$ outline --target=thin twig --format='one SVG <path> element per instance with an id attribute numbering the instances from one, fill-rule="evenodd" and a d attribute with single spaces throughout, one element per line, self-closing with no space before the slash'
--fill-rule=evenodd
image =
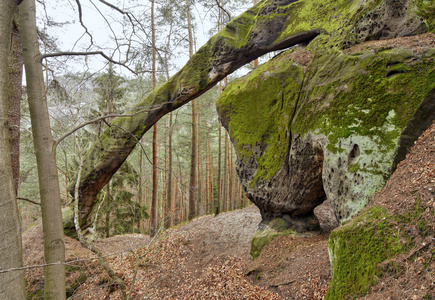
<path id="1" fill-rule="evenodd" d="M 91 34 L 89 33 L 88 28 L 84 25 L 82 16 L 83 17 L 81 4 L 79 0 L 76 0 L 76 2 L 78 7 L 79 17 L 79 21 L 81 25 L 85 30 L 85 34 L 86 34 L 90 37 L 91 47 L 93 44 L 93 38 Z"/>
<path id="2" fill-rule="evenodd" d="M 20 197 L 16 197 L 17 200 L 21 200 L 29 202 L 36 205 L 41 205 L 41 203 L 31 200 L 27 198 Z"/>

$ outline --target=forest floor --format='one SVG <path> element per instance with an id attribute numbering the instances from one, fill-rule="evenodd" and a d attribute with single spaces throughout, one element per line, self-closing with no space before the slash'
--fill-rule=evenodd
<path id="1" fill-rule="evenodd" d="M 328 232 L 335 226 L 330 205 L 326 204 L 316 210 L 323 225 L 328 230 L 318 236 L 310 238 L 279 237 L 274 240 L 254 262 L 249 258 L 250 241 L 261 219 L 259 211 L 253 204 L 247 208 L 212 216 L 203 216 L 185 224 L 166 231 L 153 240 L 148 235 L 132 234 L 113 237 L 96 241 L 95 245 L 107 255 L 106 259 L 119 277 L 126 281 L 128 293 L 134 281 L 131 299 L 305 299 L 321 299 L 327 288 L 330 278 L 327 244 Z M 78 299 L 120 299 L 120 291 L 118 286 L 114 285 L 97 260 L 91 258 L 96 256 L 75 240 L 65 236 L 67 261 L 71 262 L 67 267 L 68 296 Z M 39 220 L 23 234 L 23 242 L 25 265 L 39 265 L 43 263 L 42 227 Z M 34 268 L 26 271 L 26 276 L 29 298 L 37 298 L 43 286 L 43 268 Z"/>

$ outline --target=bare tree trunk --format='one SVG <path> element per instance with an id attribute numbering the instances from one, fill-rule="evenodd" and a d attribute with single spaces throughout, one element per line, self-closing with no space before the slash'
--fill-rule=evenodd
<path id="1" fill-rule="evenodd" d="M 253 61 L 253 65 L 254 69 L 258 67 L 259 63 L 258 58 L 257 58 Z M 258 2 L 258 0 L 253 0 L 253 5 L 256 5 Z"/>
<path id="2" fill-rule="evenodd" d="M 223 207 L 224 211 L 228 211 L 228 162 L 228 135 L 225 129 L 224 130 L 224 161 L 223 180 L 223 203 L 224 203 Z"/>
<path id="3" fill-rule="evenodd" d="M 215 215 L 218 215 L 223 209 L 222 195 L 221 190 L 222 192 L 221 175 L 221 170 L 222 144 L 221 142 L 222 138 L 221 136 L 222 128 L 221 124 L 218 124 L 218 164 L 217 185 L 217 203 Z M 222 92 L 222 85 L 220 82 L 219 87 L 219 94 L 223 93 Z"/>
<path id="4" fill-rule="evenodd" d="M 138 201 L 142 206 L 143 200 L 144 202 L 143 191 L 142 183 L 143 175 L 143 151 L 141 147 L 139 147 L 139 170 L 138 189 Z M 138 223 L 138 228 L 142 231 L 140 232 L 144 233 L 144 223 L 143 216 L 141 216 Z M 140 142 L 141 145 L 143 143 L 143 139 L 141 139 Z"/>
<path id="5" fill-rule="evenodd" d="M 174 216 L 173 212 L 172 195 L 172 113 L 169 114 L 168 136 L 168 175 L 166 184 L 167 186 L 167 197 L 166 202 L 167 200 L 168 214 L 167 214 L 170 218 L 168 222 L 167 221 L 167 226 L 170 227 L 174 225 L 174 219 L 173 221 Z"/>
<path id="6" fill-rule="evenodd" d="M 200 167 L 201 169 L 200 145 L 200 115 L 199 106 L 198 104 L 197 111 L 197 155 L 196 159 L 197 163 L 197 204 L 198 202 L 197 213 L 199 215 L 203 215 L 204 213 L 204 206 L 202 196 L 201 172 Z"/>
<path id="7" fill-rule="evenodd" d="M 196 192 L 197 186 L 196 169 L 197 159 L 196 130 L 196 122 L 195 99 L 191 103 L 191 119 L 192 123 L 191 147 L 191 153 L 190 176 L 189 199 L 189 210 L 188 219 L 190 220 L 194 218 L 196 214 Z M 190 0 L 186 0 L 187 19 L 188 25 L 189 47 L 189 57 L 193 57 L 193 37 L 191 21 L 190 4 Z"/>
<path id="8" fill-rule="evenodd" d="M 0 247 L 1 251 L 0 260 L 0 266 L 4 269 L 23 267 L 21 237 L 20 218 L 17 206 L 15 189 L 13 179 L 10 151 L 9 138 L 9 128 L 6 121 L 7 117 L 7 113 L 6 108 L 9 101 L 9 95 L 10 93 L 8 84 L 9 80 L 8 55 L 11 44 L 11 39 L 12 17 L 16 10 L 17 2 L 8 0 L 1 0 L 0 23 L 0 116 L 3 120 L 0 123 L 0 167 L 1 173 L 0 188 L 2 195 L 0 198 Z M 14 271 L 6 273 L 0 275 L 0 299 L 26 299 L 24 277 L 24 271 Z"/>
<path id="9" fill-rule="evenodd" d="M 20 163 L 19 159 L 20 155 L 20 110 L 22 94 L 23 61 L 20 35 L 18 29 L 18 14 L 15 13 L 12 29 L 11 42 L 9 54 L 9 101 L 8 118 L 10 138 L 10 148 L 12 168 L 15 190 L 17 194 L 20 181 Z"/>
<path id="10" fill-rule="evenodd" d="M 34 0 L 24 0 L 20 6 L 20 16 L 19 29 L 21 34 L 27 86 L 29 107 L 32 126 L 32 130 L 38 170 L 44 239 L 44 256 L 46 264 L 55 264 L 45 267 L 44 299 L 65 299 L 66 295 L 65 288 L 65 269 L 63 264 L 65 260 L 65 249 L 61 208 L 60 192 L 55 155 L 54 142 L 51 131 L 41 63 L 36 25 L 36 12 Z"/>
<path id="11" fill-rule="evenodd" d="M 111 193 L 110 188 L 110 180 L 106 186 L 106 200 L 107 198 L 106 204 L 108 208 L 105 215 L 105 237 L 108 238 L 110 237 L 110 214 L 111 210 L 110 206 L 112 205 Z"/>
<path id="12" fill-rule="evenodd" d="M 158 186 L 157 167 L 157 124 L 154 124 L 153 129 L 153 154 L 152 183 L 152 192 L 151 215 L 151 226 L 150 235 L 153 236 L 156 234 L 158 228 L 157 205 L 157 190 Z M 157 88 L 156 87 L 156 46 L 155 33 L 154 10 L 154 0 L 151 0 L 151 15 L 152 37 L 152 77 L 153 89 Z"/>

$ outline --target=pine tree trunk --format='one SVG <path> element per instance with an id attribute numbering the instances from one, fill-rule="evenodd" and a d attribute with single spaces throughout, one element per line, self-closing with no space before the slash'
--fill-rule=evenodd
<path id="1" fill-rule="evenodd" d="M 0 189 L 2 193 L 2 197 L 0 197 L 0 247 L 1 251 L 0 260 L 0 265 L 3 270 L 14 268 L 23 267 L 21 238 L 20 217 L 17 207 L 16 196 L 12 171 L 9 138 L 9 127 L 6 121 L 0 122 L 0 169 L 2 173 L 2 180 L 0 180 Z M 12 21 L 12 17 L 16 9 L 16 2 L 8 0 L 1 0 L 0 23 L 0 110 L 0 116 L 5 120 L 8 112 L 4 109 L 8 106 L 10 91 L 8 85 L 9 80 L 8 55 L 10 49 Z M 7 272 L 0 275 L 0 299 L 26 299 L 24 277 L 24 271 Z"/>
<path id="2" fill-rule="evenodd" d="M 169 119 L 168 142 L 168 168 L 167 189 L 167 202 L 168 210 L 169 214 L 168 215 L 170 218 L 168 223 L 168 227 L 170 227 L 174 225 L 174 217 L 172 195 L 172 111 L 169 115 Z"/>
<path id="3" fill-rule="evenodd" d="M 197 158 L 196 129 L 196 119 L 195 100 L 191 100 L 191 119 L 192 125 L 191 142 L 191 154 L 190 175 L 189 198 L 189 210 L 188 219 L 190 220 L 194 218 L 196 214 L 196 196 L 197 184 L 196 171 Z M 191 20 L 190 5 L 190 0 L 186 0 L 187 20 L 188 24 L 189 48 L 189 57 L 193 57 L 193 36 Z"/>
<path id="4" fill-rule="evenodd" d="M 224 131 L 224 161 L 223 180 L 223 195 L 224 211 L 228 211 L 228 162 L 228 135 L 225 129 Z"/>
<path id="5" fill-rule="evenodd" d="M 157 190 L 158 186 L 157 167 L 157 124 L 154 124 L 153 129 L 153 144 L 152 149 L 153 155 L 152 162 L 153 160 L 152 175 L 152 191 L 151 214 L 151 226 L 150 235 L 153 236 L 157 233 L 158 228 L 157 205 Z M 152 77 L 153 89 L 157 88 L 156 87 L 156 42 L 155 33 L 154 10 L 154 0 L 151 0 L 151 15 L 152 37 Z"/>
<path id="6" fill-rule="evenodd" d="M 222 126 L 218 123 L 218 163 L 217 192 L 217 202 L 216 213 L 214 214 L 218 215 L 223 209 L 222 195 L 221 190 L 222 192 L 221 175 L 221 162 L 222 158 L 221 143 L 222 138 L 221 137 Z M 221 84 L 220 86 L 220 93 L 221 91 Z"/>
<path id="7" fill-rule="evenodd" d="M 253 65 L 254 69 L 258 67 L 259 63 L 258 58 L 257 58 L 253 61 Z M 258 2 L 258 0 L 253 0 L 253 5 L 256 5 Z"/>
<path id="8" fill-rule="evenodd" d="M 139 147 L 139 169 L 138 188 L 138 201 L 141 205 L 144 201 L 142 184 L 143 174 L 143 152 L 142 147 Z M 140 232 L 144 233 L 144 222 L 143 217 L 142 215 L 138 223 L 138 228 L 142 231 Z M 143 143 L 143 139 L 141 139 L 140 142 L 141 145 Z"/>
<path id="9" fill-rule="evenodd" d="M 198 104 L 197 111 L 197 144 L 197 155 L 196 159 L 197 163 L 197 204 L 198 202 L 197 213 L 199 215 L 203 215 L 204 213 L 204 205 L 202 197 L 201 173 L 200 167 L 201 169 L 200 148 L 200 117 L 199 106 Z"/>
<path id="10" fill-rule="evenodd" d="M 111 199 L 110 184 L 110 180 L 109 182 L 106 186 L 106 200 L 107 198 L 106 204 L 108 209 L 107 210 L 105 216 L 105 237 L 108 238 L 110 237 L 110 215 L 112 202 Z"/>
<path id="11" fill-rule="evenodd" d="M 56 264 L 45 267 L 44 299 L 65 299 L 66 295 L 65 284 L 65 269 L 63 264 L 59 264 L 65 262 L 65 249 L 61 208 L 60 191 L 56 164 L 54 142 L 51 131 L 41 63 L 36 25 L 36 12 L 34 0 L 24 0 L 20 7 L 20 16 L 19 29 L 21 34 L 27 86 L 28 98 L 34 144 L 38 169 L 44 240 L 44 256 L 46 264 Z"/>

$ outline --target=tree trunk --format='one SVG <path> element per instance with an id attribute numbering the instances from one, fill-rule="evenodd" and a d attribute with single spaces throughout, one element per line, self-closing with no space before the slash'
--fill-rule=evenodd
<path id="1" fill-rule="evenodd" d="M 65 299 L 65 269 L 63 264 L 65 260 L 65 249 L 61 208 L 60 191 L 56 164 L 54 142 L 51 131 L 41 63 L 36 24 L 35 0 L 24 0 L 20 6 L 20 16 L 19 29 L 21 34 L 27 86 L 29 106 L 34 144 L 38 169 L 44 240 L 44 253 L 45 263 L 55 265 L 45 266 L 44 299 Z"/>
<path id="2" fill-rule="evenodd" d="M 258 58 L 257 58 L 253 61 L 253 65 L 254 69 L 258 67 L 259 63 Z M 253 0 L 253 5 L 255 6 L 258 2 L 258 0 Z"/>
<path id="3" fill-rule="evenodd" d="M 204 213 L 204 205 L 202 197 L 202 193 L 201 174 L 201 169 L 200 171 L 201 166 L 200 147 L 201 143 L 200 136 L 200 117 L 199 106 L 198 104 L 196 113 L 197 117 L 197 148 L 197 154 L 196 158 L 197 164 L 197 185 L 196 183 L 197 191 L 197 204 L 198 202 L 197 210 L 197 214 L 199 215 L 203 215 Z"/>
<path id="4" fill-rule="evenodd" d="M 221 131 L 222 133 L 222 128 L 221 124 L 218 124 L 218 164 L 217 185 L 217 204 L 215 214 L 216 215 L 223 211 L 222 192 L 221 168 L 222 152 L 222 145 L 221 140 L 222 142 L 222 136 Z M 219 87 L 219 94 L 223 93 L 222 92 L 222 85 L 220 82 Z"/>
<path id="5" fill-rule="evenodd" d="M 196 214 L 196 200 L 197 180 L 196 176 L 197 168 L 196 170 L 197 158 L 197 147 L 196 140 L 197 142 L 196 122 L 195 99 L 191 103 L 191 130 L 192 128 L 191 137 L 191 152 L 190 175 L 189 198 L 189 210 L 188 219 L 190 220 L 194 218 Z M 186 9 L 188 26 L 189 48 L 189 57 L 191 58 L 193 55 L 193 37 L 191 21 L 190 4 L 190 0 L 186 0 Z"/>
<path id="6" fill-rule="evenodd" d="M 17 194 L 20 181 L 20 163 L 19 159 L 20 155 L 20 110 L 22 94 L 23 59 L 22 56 L 21 41 L 18 29 L 18 14 L 15 13 L 12 29 L 11 42 L 9 54 L 9 103 L 8 116 L 10 139 L 10 148 L 12 168 L 15 190 Z"/>
<path id="7" fill-rule="evenodd" d="M 106 200 L 107 198 L 106 204 L 108 209 L 107 210 L 105 216 L 105 237 L 108 238 L 110 237 L 110 219 L 111 205 L 113 205 L 111 197 L 110 184 L 110 180 L 106 186 Z"/>
<path id="8" fill-rule="evenodd" d="M 172 113 L 169 114 L 168 136 L 168 171 L 167 169 L 168 175 L 166 184 L 167 188 L 167 195 L 166 204 L 168 209 L 167 216 L 169 219 L 166 224 L 167 224 L 167 228 L 168 228 L 174 225 L 174 219 L 172 199 Z"/>
<path id="9" fill-rule="evenodd" d="M 158 186 L 157 167 L 157 124 L 154 124 L 153 129 L 153 141 L 152 152 L 153 150 L 152 160 L 153 164 L 152 169 L 152 191 L 151 214 L 151 226 L 150 235 L 153 236 L 157 233 L 158 228 L 157 205 L 157 190 Z M 156 87 L 156 44 L 155 33 L 154 10 L 154 0 L 151 0 L 151 15 L 152 37 L 152 75 L 153 91 Z"/>
<path id="10" fill-rule="evenodd" d="M 8 0 L 1 0 L 0 23 L 0 67 L 0 108 L 0 116 L 3 120 L 0 124 L 0 189 L 2 193 L 2 197 L 0 197 L 0 235 L 1 233 L 0 246 L 1 251 L 0 260 L 0 265 L 2 270 L 23 267 L 21 237 L 20 218 L 17 206 L 15 190 L 12 171 L 9 138 L 9 128 L 8 124 L 5 120 L 7 116 L 6 108 L 9 101 L 10 90 L 8 85 L 9 79 L 8 56 L 11 44 L 11 39 L 12 17 L 16 10 L 17 2 Z M 0 299 L 26 299 L 24 276 L 24 271 L 12 271 L 0 275 Z"/>
<path id="11" fill-rule="evenodd" d="M 224 211 L 228 211 L 229 210 L 228 199 L 228 135 L 225 129 L 224 130 L 224 137 L 225 135 L 224 142 L 224 161 L 223 180 L 223 201 L 224 205 L 223 207 Z"/>

